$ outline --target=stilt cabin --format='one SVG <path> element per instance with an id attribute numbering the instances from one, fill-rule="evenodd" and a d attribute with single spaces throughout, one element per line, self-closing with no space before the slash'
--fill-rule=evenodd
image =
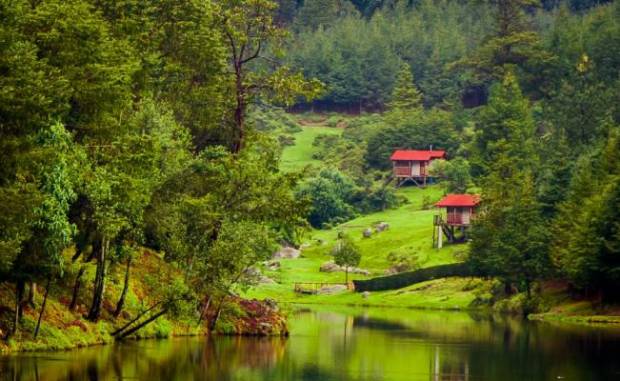
<path id="1" fill-rule="evenodd" d="M 439 208 L 445 209 L 445 212 L 439 214 L 434 217 L 433 244 L 438 248 L 442 247 L 444 234 L 449 243 L 465 242 L 467 238 L 467 229 L 470 225 L 480 201 L 479 195 L 461 194 L 448 194 L 434 205 Z"/>
<path id="2" fill-rule="evenodd" d="M 428 171 L 428 167 L 433 160 L 445 158 L 445 151 L 441 150 L 395 150 L 391 157 L 393 165 L 393 175 L 397 180 L 397 186 L 401 185 L 409 180 L 417 185 L 425 185 L 429 176 Z"/>

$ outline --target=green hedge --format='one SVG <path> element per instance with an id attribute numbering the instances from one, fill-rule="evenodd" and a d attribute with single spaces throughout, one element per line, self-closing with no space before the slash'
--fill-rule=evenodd
<path id="1" fill-rule="evenodd" d="M 470 266 L 466 263 L 457 263 L 453 264 L 442 265 L 420 269 L 415 271 L 401 273 L 388 276 L 374 278 L 366 280 L 354 280 L 355 291 L 359 292 L 368 291 L 378 291 L 398 289 L 417 283 L 439 278 L 443 278 L 457 276 L 471 276 L 475 275 Z"/>

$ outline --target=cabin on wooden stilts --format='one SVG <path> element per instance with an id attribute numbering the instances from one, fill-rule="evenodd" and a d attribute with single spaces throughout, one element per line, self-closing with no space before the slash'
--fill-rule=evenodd
<path id="1" fill-rule="evenodd" d="M 445 158 L 445 151 L 441 150 L 434 150 L 395 150 L 390 159 L 393 164 L 393 173 L 391 178 L 396 178 L 396 188 L 408 182 L 411 182 L 418 186 L 426 186 L 427 182 L 432 181 L 433 177 L 429 175 L 428 168 L 433 160 Z"/>
<path id="2" fill-rule="evenodd" d="M 472 220 L 475 216 L 476 210 L 480 202 L 480 198 L 478 195 L 462 194 L 448 194 L 441 199 L 435 206 L 443 209 L 440 213 L 434 216 L 433 243 L 433 247 L 440 248 L 443 246 L 444 238 L 450 243 L 459 243 L 467 241 L 467 234 Z"/>

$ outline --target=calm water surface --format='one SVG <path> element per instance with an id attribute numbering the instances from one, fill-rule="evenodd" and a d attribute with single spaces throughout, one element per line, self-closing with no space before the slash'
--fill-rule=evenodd
<path id="1" fill-rule="evenodd" d="M 0 357 L 0 380 L 132 380 L 285 381 L 333 381 L 490 380 L 506 381 L 519 380 L 620 380 L 620 331 L 524 322 L 502 317 L 479 316 L 460 312 L 442 312 L 389 309 L 349 309 L 338 307 L 323 307 L 319 309 L 297 311 L 293 315 L 291 336 L 287 339 L 226 338 L 195 338 L 131 342 L 59 353 L 42 353 Z"/>

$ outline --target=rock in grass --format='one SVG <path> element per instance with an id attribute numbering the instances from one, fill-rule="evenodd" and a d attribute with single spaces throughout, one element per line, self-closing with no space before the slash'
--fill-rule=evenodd
<path id="1" fill-rule="evenodd" d="M 281 265 L 279 261 L 272 260 L 274 261 L 268 261 L 265 265 L 268 270 L 273 271 L 279 270 L 281 266 Z"/>
<path id="2" fill-rule="evenodd" d="M 383 232 L 389 228 L 389 224 L 385 222 L 380 222 L 380 223 L 376 225 L 375 229 L 377 233 Z"/>
<path id="3" fill-rule="evenodd" d="M 362 294 L 362 298 L 365 299 L 366 299 L 370 296 L 370 292 L 368 291 L 364 291 Z"/>
<path id="4" fill-rule="evenodd" d="M 335 285 L 331 285 L 322 287 L 318 292 L 318 294 L 333 294 L 345 291 L 347 290 L 347 286 L 339 284 Z"/>
<path id="5" fill-rule="evenodd" d="M 272 258 L 275 259 L 295 259 L 300 257 L 301 251 L 292 247 L 287 246 L 283 246 L 280 250 L 273 254 Z"/>
<path id="6" fill-rule="evenodd" d="M 332 261 L 324 262 L 320 267 L 319 272 L 327 272 L 329 273 L 334 272 L 345 272 L 345 267 L 340 266 L 336 264 Z M 349 273 L 354 274 L 370 275 L 370 272 L 368 270 L 354 267 L 349 267 L 348 270 Z"/>
<path id="7" fill-rule="evenodd" d="M 330 262 L 323 263 L 320 267 L 319 271 L 322 272 L 329 272 L 327 273 L 342 271 L 342 267 L 336 264 L 332 261 L 328 261 Z"/>
<path id="8" fill-rule="evenodd" d="M 368 238 L 370 238 L 372 235 L 372 229 L 368 228 L 363 231 L 363 237 Z"/>

